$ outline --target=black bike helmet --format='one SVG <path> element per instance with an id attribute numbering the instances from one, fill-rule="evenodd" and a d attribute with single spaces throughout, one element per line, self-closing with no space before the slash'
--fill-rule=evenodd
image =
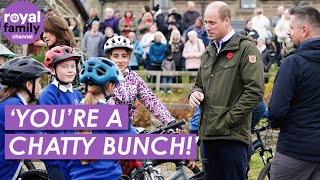
<path id="1" fill-rule="evenodd" d="M 0 83 L 7 86 L 11 87 L 15 87 L 19 88 L 24 87 L 24 82 L 35 79 L 41 76 L 45 73 L 49 73 L 50 71 L 49 69 L 45 67 L 40 63 L 36 60 L 30 57 L 25 56 L 23 57 L 18 57 L 11 60 L 7 62 L 0 66 Z"/>

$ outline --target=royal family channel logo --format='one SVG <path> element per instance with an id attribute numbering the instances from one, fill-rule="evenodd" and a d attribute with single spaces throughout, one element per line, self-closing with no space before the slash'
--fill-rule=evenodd
<path id="1" fill-rule="evenodd" d="M 4 11 L 1 17 L 1 28 L 4 35 L 11 41 L 17 44 L 29 44 L 34 42 L 41 34 L 43 30 L 44 26 L 44 17 L 39 8 L 33 4 L 29 2 L 25 1 L 18 1 L 9 5 Z"/>

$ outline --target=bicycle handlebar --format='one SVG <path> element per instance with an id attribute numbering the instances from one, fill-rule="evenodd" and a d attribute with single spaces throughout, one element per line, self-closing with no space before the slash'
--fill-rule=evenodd
<path id="1" fill-rule="evenodd" d="M 267 126 L 262 126 L 258 128 L 256 128 L 255 127 L 254 132 L 259 132 L 264 131 L 271 128 L 269 125 L 265 125 Z"/>
<path id="2" fill-rule="evenodd" d="M 177 128 L 182 125 L 186 123 L 184 119 L 180 120 L 182 121 L 175 122 L 166 126 L 162 127 L 158 127 L 154 130 L 147 132 L 147 134 L 159 134 L 163 132 L 167 132 L 169 129 L 173 129 Z"/>
<path id="3" fill-rule="evenodd" d="M 186 123 L 184 119 L 182 119 L 182 120 L 168 125 L 162 128 L 165 130 L 165 131 L 170 129 L 174 129 L 177 128 L 182 125 Z"/>

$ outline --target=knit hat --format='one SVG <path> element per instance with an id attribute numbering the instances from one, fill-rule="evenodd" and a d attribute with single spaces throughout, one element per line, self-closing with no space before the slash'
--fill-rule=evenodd
<path id="1" fill-rule="evenodd" d="M 156 11 L 156 12 L 160 9 L 160 5 L 158 4 L 155 6 L 154 6 L 152 10 Z"/>

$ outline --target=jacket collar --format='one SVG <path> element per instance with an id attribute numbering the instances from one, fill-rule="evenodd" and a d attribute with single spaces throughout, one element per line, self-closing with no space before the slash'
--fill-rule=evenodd
<path id="1" fill-rule="evenodd" d="M 231 38 L 229 41 L 225 46 L 219 53 L 226 51 L 233 51 L 239 49 L 240 41 L 244 40 L 248 40 L 254 42 L 254 39 L 248 36 L 244 36 L 236 32 Z M 207 50 L 211 57 L 212 56 L 216 56 L 216 48 L 213 44 L 212 46 L 212 41 L 207 48 Z"/>
<path id="2" fill-rule="evenodd" d="M 24 98 L 20 93 L 17 93 L 17 95 L 21 100 L 24 105 L 28 105 L 28 104 Z"/>
<path id="3" fill-rule="evenodd" d="M 223 47 L 227 44 L 234 35 L 235 33 L 234 29 L 233 28 L 231 32 L 230 32 L 220 41 L 219 42 L 215 40 L 213 42 L 213 46 L 214 44 L 217 50 L 217 53 L 219 53 Z"/>
<path id="4" fill-rule="evenodd" d="M 73 92 L 73 87 L 71 83 L 70 82 L 70 87 L 68 88 L 60 84 L 59 89 L 64 92 L 67 92 L 69 90 L 72 94 Z M 59 83 L 55 78 L 52 83 L 54 85 L 58 88 L 58 85 Z"/>

